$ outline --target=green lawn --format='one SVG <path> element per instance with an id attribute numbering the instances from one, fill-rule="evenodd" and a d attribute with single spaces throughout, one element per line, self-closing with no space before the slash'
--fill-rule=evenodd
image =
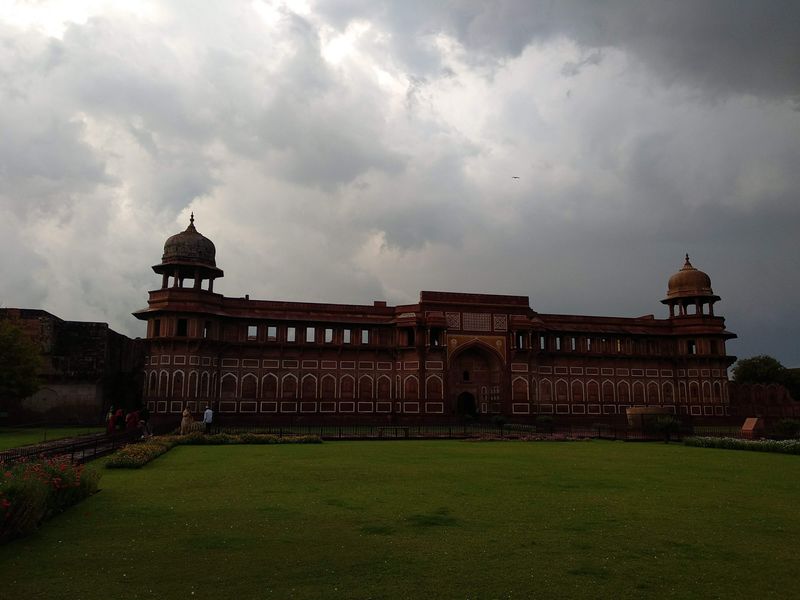
<path id="1" fill-rule="evenodd" d="M 21 446 L 36 444 L 57 439 L 76 436 L 104 431 L 106 429 L 99 427 L 67 427 L 45 428 L 0 428 L 0 450 L 4 450 Z"/>
<path id="2" fill-rule="evenodd" d="M 800 457 L 655 444 L 612 442 L 408 442 L 336 442 L 319 445 L 178 447 L 139 471 L 105 470 L 100 493 L 46 524 L 37 535 L 0 547 L 0 598 L 522 598 L 796 598 L 800 568 Z"/>

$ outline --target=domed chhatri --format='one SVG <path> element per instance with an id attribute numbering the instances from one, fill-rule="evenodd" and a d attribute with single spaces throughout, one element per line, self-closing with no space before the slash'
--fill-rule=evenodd
<path id="1" fill-rule="evenodd" d="M 213 291 L 213 280 L 224 275 L 223 271 L 217 267 L 215 259 L 216 249 L 212 241 L 198 232 L 194 225 L 194 216 L 192 212 L 187 229 L 168 238 L 164 245 L 164 250 L 161 263 L 152 267 L 155 272 L 162 275 L 162 289 L 170 287 L 169 278 L 173 278 L 171 287 L 182 288 L 186 280 L 193 280 L 193 287 L 197 290 L 202 289 L 202 280 L 209 280 L 207 291 Z"/>
<path id="2" fill-rule="evenodd" d="M 670 317 L 678 316 L 699 315 L 704 315 L 706 306 L 708 310 L 707 315 L 714 316 L 713 304 L 721 299 L 715 295 L 711 286 L 711 279 L 706 273 L 697 269 L 691 264 L 687 253 L 683 267 L 669 279 L 667 297 L 661 302 L 670 306 Z"/>
<path id="3" fill-rule="evenodd" d="M 190 223 L 186 230 L 169 237 L 165 243 L 162 264 L 174 263 L 184 264 L 189 263 L 212 267 L 216 267 L 215 257 L 216 251 L 213 242 L 198 232 L 194 225 L 194 216 L 192 212 L 190 219 Z"/>
<path id="4" fill-rule="evenodd" d="M 686 254 L 685 263 L 680 271 L 671 276 L 668 283 L 668 289 L 667 298 L 706 296 L 713 296 L 710 277 L 704 272 L 697 269 L 691 264 L 688 253 Z"/>

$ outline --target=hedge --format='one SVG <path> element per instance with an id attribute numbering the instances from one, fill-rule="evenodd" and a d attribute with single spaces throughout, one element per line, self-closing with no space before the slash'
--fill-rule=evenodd
<path id="1" fill-rule="evenodd" d="M 246 433 L 242 434 L 231 434 L 223 433 L 211 435 L 206 435 L 200 432 L 194 432 L 184 436 L 175 435 L 154 437 L 140 443 L 128 445 L 116 452 L 106 463 L 106 468 L 140 468 L 177 445 L 225 445 L 248 444 L 298 444 L 321 443 L 321 438 L 312 435 L 279 437 L 275 435 Z"/>
<path id="2" fill-rule="evenodd" d="M 707 448 L 713 448 L 754 451 L 763 452 L 769 452 L 800 455 L 800 440 L 751 440 L 723 437 L 688 437 L 684 439 L 684 444 L 688 446 Z"/>
<path id="3" fill-rule="evenodd" d="M 54 457 L 20 462 L 10 465 L 0 465 L 2 476 L 0 480 L 0 543 L 26 535 L 36 530 L 40 523 L 82 500 L 97 491 L 100 474 L 79 464 L 72 463 L 69 457 Z"/>

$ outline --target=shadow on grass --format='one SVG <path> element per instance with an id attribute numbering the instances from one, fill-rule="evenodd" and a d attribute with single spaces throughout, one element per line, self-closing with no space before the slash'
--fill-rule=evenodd
<path id="1" fill-rule="evenodd" d="M 373 535 L 392 535 L 396 531 L 392 527 L 384 525 L 365 525 L 360 528 L 360 532 Z"/>
<path id="2" fill-rule="evenodd" d="M 415 514 L 408 517 L 407 519 L 413 526 L 422 528 L 448 526 L 454 526 L 459 523 L 458 519 L 450 515 L 449 508 L 443 507 L 432 513 Z"/>

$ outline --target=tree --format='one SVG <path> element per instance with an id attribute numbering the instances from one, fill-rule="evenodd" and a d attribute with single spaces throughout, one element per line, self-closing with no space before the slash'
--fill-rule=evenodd
<path id="1" fill-rule="evenodd" d="M 31 395 L 37 391 L 39 386 L 38 373 L 41 366 L 41 360 L 39 349 L 24 333 L 20 328 L 7 320 L 0 320 L 0 410 L 7 411 L 14 402 Z"/>
<path id="2" fill-rule="evenodd" d="M 800 382 L 796 372 L 786 368 L 776 359 L 767 355 L 759 355 L 750 358 L 738 360 L 733 368 L 732 373 L 735 383 L 754 384 L 780 384 L 789 390 L 793 399 L 800 400 Z"/>

